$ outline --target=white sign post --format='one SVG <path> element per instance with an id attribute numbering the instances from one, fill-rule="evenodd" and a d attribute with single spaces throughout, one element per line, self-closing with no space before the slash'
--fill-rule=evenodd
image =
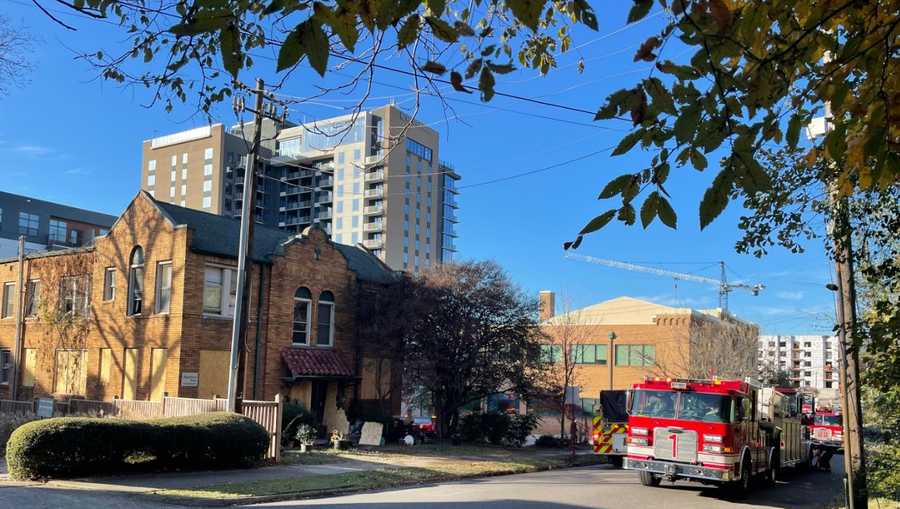
<path id="1" fill-rule="evenodd" d="M 376 422 L 365 422 L 362 429 L 359 445 L 364 446 L 380 446 L 381 444 L 383 429 L 383 424 Z"/>

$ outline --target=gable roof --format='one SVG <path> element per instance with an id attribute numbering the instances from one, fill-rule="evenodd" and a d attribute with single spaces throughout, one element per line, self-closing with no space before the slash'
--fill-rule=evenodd
<path id="1" fill-rule="evenodd" d="M 141 193 L 151 201 L 174 226 L 184 225 L 192 230 L 190 247 L 193 251 L 236 259 L 240 234 L 240 220 L 158 201 L 148 194 Z M 397 275 L 379 259 L 362 248 L 332 242 L 333 246 L 342 254 L 347 261 L 349 269 L 356 273 L 359 279 L 371 282 L 386 283 L 396 281 Z M 289 232 L 256 223 L 253 230 L 253 248 L 251 252 L 251 260 L 262 263 L 271 263 L 273 257 L 282 253 L 284 245 L 294 240 L 297 236 Z"/>

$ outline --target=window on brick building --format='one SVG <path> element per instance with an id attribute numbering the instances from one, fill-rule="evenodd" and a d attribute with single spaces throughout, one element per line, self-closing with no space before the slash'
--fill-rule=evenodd
<path id="1" fill-rule="evenodd" d="M 12 365 L 12 361 L 11 351 L 7 349 L 2 349 L 0 352 L 0 384 L 9 384 L 11 377 Z"/>
<path id="2" fill-rule="evenodd" d="M 15 282 L 8 282 L 3 284 L 2 297 L 2 306 L 0 306 L 0 318 L 9 318 L 13 317 L 16 297 Z"/>
<path id="3" fill-rule="evenodd" d="M 86 275 L 70 276 L 61 278 L 60 283 L 60 300 L 61 310 L 65 313 L 74 313 L 87 315 L 90 307 L 90 278 Z"/>
<path id="4" fill-rule="evenodd" d="M 295 345 L 309 345 L 310 327 L 311 304 L 312 300 L 310 289 L 303 287 L 296 289 L 294 300 L 293 326 L 292 333 L 292 343 Z"/>
<path id="5" fill-rule="evenodd" d="M 134 315 L 140 315 L 142 311 L 142 306 L 144 286 L 144 255 L 141 246 L 136 246 L 132 252 L 130 260 L 128 294 L 128 302 L 127 313 L 129 316 Z"/>
<path id="6" fill-rule="evenodd" d="M 24 313 L 24 317 L 36 317 L 40 304 L 40 280 L 29 280 L 26 284 L 26 289 Z"/>
<path id="7" fill-rule="evenodd" d="M 586 344 L 582 345 L 574 345 L 574 360 L 575 364 L 596 364 L 603 365 L 607 364 L 607 345 L 601 345 Z"/>
<path id="8" fill-rule="evenodd" d="M 655 345 L 615 345 L 615 366 L 651 366 L 655 364 Z"/>
<path id="9" fill-rule="evenodd" d="M 169 313 L 171 300 L 172 284 L 172 264 L 170 260 L 166 262 L 159 262 L 157 266 L 156 281 L 155 304 L 155 309 L 156 313 Z"/>
<path id="10" fill-rule="evenodd" d="M 203 300 L 203 314 L 223 316 L 233 316 L 236 294 L 236 285 L 237 283 L 236 270 L 227 268 L 211 266 L 205 267 Z M 224 289 L 227 289 L 227 297 Z"/>
<path id="11" fill-rule="evenodd" d="M 329 291 L 322 291 L 319 296 L 319 300 L 317 310 L 318 317 L 317 318 L 318 325 L 317 330 L 317 346 L 333 346 L 334 324 L 334 312 L 335 306 L 333 293 Z"/>
<path id="12" fill-rule="evenodd" d="M 107 267 L 104 272 L 104 278 L 103 301 L 110 301 L 115 299 L 115 292 L 116 286 L 115 279 L 116 269 L 112 267 Z"/>

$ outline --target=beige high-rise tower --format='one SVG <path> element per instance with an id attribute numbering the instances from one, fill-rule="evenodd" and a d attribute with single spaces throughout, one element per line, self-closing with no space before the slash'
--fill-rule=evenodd
<path id="1" fill-rule="evenodd" d="M 440 161 L 438 132 L 410 119 L 403 111 L 392 106 L 297 125 L 277 126 L 271 122 L 265 123 L 260 158 L 263 162 L 257 183 L 256 220 L 296 233 L 313 224 L 320 226 L 337 242 L 352 245 L 361 244 L 394 269 L 415 272 L 432 265 L 452 260 L 456 250 L 456 182 L 460 177 L 449 164 Z M 240 215 L 243 171 L 248 146 L 238 126 L 227 129 L 219 123 L 144 141 L 141 186 L 160 200 L 213 213 L 236 217 Z"/>

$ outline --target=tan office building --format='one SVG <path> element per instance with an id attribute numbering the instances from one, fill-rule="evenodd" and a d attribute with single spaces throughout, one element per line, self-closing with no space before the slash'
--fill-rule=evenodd
<path id="1" fill-rule="evenodd" d="M 372 110 L 298 125 L 277 126 L 274 122 L 265 122 L 260 154 L 262 175 L 257 179 L 256 218 L 260 222 L 292 232 L 300 232 L 308 226 L 316 224 L 338 243 L 363 246 L 395 269 L 416 272 L 434 264 L 452 260 L 455 251 L 458 173 L 440 160 L 438 132 L 414 121 L 393 105 Z M 240 216 L 243 174 L 248 146 L 238 126 L 226 129 L 220 123 L 144 141 L 141 186 L 159 200 L 232 217 Z"/>

